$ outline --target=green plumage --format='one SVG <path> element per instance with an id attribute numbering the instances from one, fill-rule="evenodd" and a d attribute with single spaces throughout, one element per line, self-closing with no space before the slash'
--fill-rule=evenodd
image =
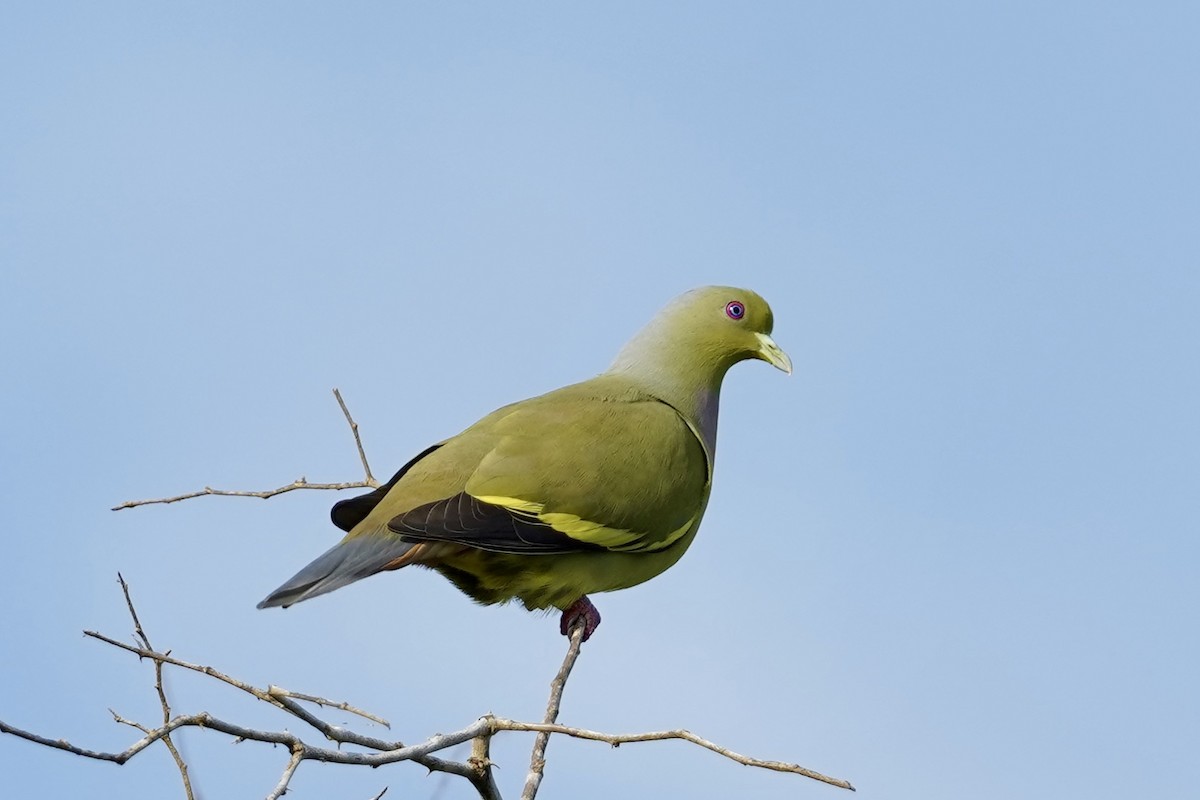
<path id="1" fill-rule="evenodd" d="M 760 358 L 790 372 L 790 362 L 769 337 L 773 317 L 765 301 L 750 291 L 726 287 L 705 287 L 677 298 L 623 349 L 611 369 L 595 378 L 501 408 L 457 435 L 421 453 L 380 490 L 336 504 L 332 519 L 349 532 L 343 540 L 266 598 L 259 607 L 290 604 L 334 589 L 373 573 L 414 564 L 436 569 L 479 603 L 497 603 L 519 598 L 527 608 L 572 608 L 592 593 L 630 587 L 655 576 L 677 562 L 694 538 L 710 494 L 719 389 L 727 368 L 741 359 Z"/>

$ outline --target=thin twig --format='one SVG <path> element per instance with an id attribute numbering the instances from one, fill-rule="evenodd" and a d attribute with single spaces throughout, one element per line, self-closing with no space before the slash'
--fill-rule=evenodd
<path id="1" fill-rule="evenodd" d="M 205 496 L 245 497 L 266 499 L 297 490 L 340 490 L 362 488 L 378 489 L 379 483 L 372 474 L 359 433 L 358 425 L 352 417 L 338 389 L 334 388 L 333 392 L 350 427 L 365 475 L 364 479 L 360 481 L 335 483 L 310 483 L 303 475 L 291 483 L 270 490 L 252 491 L 214 489 L 208 486 L 200 490 L 165 498 L 127 501 L 111 508 L 114 511 L 155 504 L 169 504 Z"/>
<path id="2" fill-rule="evenodd" d="M 175 762 L 180 773 L 187 800 L 195 800 L 187 765 L 169 734 L 164 734 L 162 740 Z M 131 597 L 129 587 L 119 571 L 117 576 L 130 614 L 135 627 L 135 638 L 148 650 L 154 650 L 142 626 Z M 155 688 L 160 701 L 163 725 L 171 720 L 171 711 L 164 687 L 163 678 L 163 662 L 155 659 Z M 144 727 L 137 725 L 139 729 L 146 731 Z"/>
<path id="3" fill-rule="evenodd" d="M 282 702 L 271 695 L 269 691 L 262 690 L 223 673 L 211 667 L 195 664 L 178 659 L 167 653 L 162 653 L 146 648 L 130 645 L 94 631 L 84 630 L 84 635 L 139 656 L 204 674 L 253 695 L 261 700 L 283 708 Z"/>
<path id="4" fill-rule="evenodd" d="M 391 726 L 386 719 L 343 702 L 334 701 L 317 696 L 291 691 L 272 685 L 268 687 L 268 693 L 275 697 L 286 697 L 313 703 L 319 706 L 337 709 L 356 715 L 381 725 L 390 730 Z"/>
<path id="5" fill-rule="evenodd" d="M 113 709 L 109 707 L 108 711 L 116 723 L 132 727 L 148 735 L 151 731 L 151 729 L 133 720 L 126 719 Z"/>
<path id="6" fill-rule="evenodd" d="M 376 488 L 378 484 L 364 481 L 336 483 L 310 483 L 302 476 L 291 483 L 272 490 L 256 491 L 224 490 L 207 487 L 201 490 L 166 498 L 128 501 L 115 506 L 111 510 L 116 511 L 153 504 L 168 504 L 205 496 L 248 497 L 266 499 L 282 494 L 301 489 L 322 490 L 340 490 L 358 488 Z"/>
<path id="7" fill-rule="evenodd" d="M 127 644 L 94 631 L 84 631 L 85 635 L 144 658 L 203 674 L 232 686 L 293 715 L 307 723 L 332 740 L 356 744 L 379 750 L 393 749 L 403 746 L 398 742 L 391 742 L 374 737 L 367 736 L 335 726 L 320 719 L 290 698 L 295 694 L 287 690 L 272 686 L 265 690 L 232 677 L 212 667 L 184 661 L 169 654 Z M 383 719 L 367 712 L 355 712 L 374 720 Z M 329 702 L 332 706 L 352 708 L 349 704 Z"/>
<path id="8" fill-rule="evenodd" d="M 359 432 L 359 426 L 352 417 L 338 389 L 334 387 L 333 392 L 342 411 L 351 429 L 365 474 L 365 483 L 371 486 L 378 486 L 370 468 L 366 454 L 362 444 Z"/>
<path id="9" fill-rule="evenodd" d="M 578 657 L 587 622 L 582 618 L 578 618 L 570 630 L 569 647 L 560 670 L 552 681 L 545 719 L 545 724 L 554 724 L 557 719 L 566 682 Z M 530 768 L 520 800 L 534 800 L 543 777 L 545 765 L 545 751 L 549 742 L 550 731 L 538 732 L 531 755 Z"/>
<path id="10" fill-rule="evenodd" d="M 744 765 L 776 771 L 797 774 L 834 786 L 854 791 L 854 787 L 846 780 L 833 778 L 793 763 L 759 759 L 743 755 L 721 746 L 688 731 L 680 729 L 665 731 L 630 734 L 609 734 L 557 724 L 537 723 L 527 723 L 500 718 L 493 718 L 492 722 L 494 730 L 537 731 L 543 735 L 560 734 L 582 739 L 605 742 L 614 746 L 629 743 L 677 739 L 692 743 Z"/>

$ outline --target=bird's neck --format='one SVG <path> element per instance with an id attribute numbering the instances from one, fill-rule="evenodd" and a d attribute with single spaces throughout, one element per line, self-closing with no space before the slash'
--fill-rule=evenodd
<path id="1" fill-rule="evenodd" d="M 714 390 L 702 392 L 696 400 L 696 406 L 693 417 L 703 440 L 710 459 L 715 457 L 719 402 L 719 386 Z"/>
<path id="2" fill-rule="evenodd" d="M 643 390 L 669 404 L 687 420 L 700 435 L 710 459 L 715 456 L 720 390 L 727 366 L 722 365 L 709 371 L 697 373 L 695 369 L 683 369 L 684 364 L 678 359 L 665 358 L 647 361 L 644 357 L 634 361 L 624 361 L 620 358 L 608 369 L 609 374 L 618 375 L 633 381 Z"/>

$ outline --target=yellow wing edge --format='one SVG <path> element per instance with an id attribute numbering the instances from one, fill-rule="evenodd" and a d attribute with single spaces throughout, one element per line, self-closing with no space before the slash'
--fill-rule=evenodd
<path id="1" fill-rule="evenodd" d="M 504 496 L 489 496 L 471 495 L 479 501 L 504 508 L 535 519 L 548 525 L 553 529 L 575 540 L 619 552 L 655 552 L 665 549 L 687 533 L 696 521 L 695 517 L 690 518 L 684 525 L 668 534 L 666 538 L 649 546 L 640 544 L 647 535 L 626 529 L 613 528 L 600 523 L 584 519 L 577 515 L 563 512 L 546 512 L 542 503 Z"/>

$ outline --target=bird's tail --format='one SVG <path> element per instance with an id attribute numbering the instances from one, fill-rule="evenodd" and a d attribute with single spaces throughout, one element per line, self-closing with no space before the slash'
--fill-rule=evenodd
<path id="1" fill-rule="evenodd" d="M 284 607 L 337 589 L 381 571 L 398 568 L 409 562 L 407 557 L 416 545 L 401 541 L 400 536 L 365 534 L 344 540 L 320 556 L 275 590 L 256 606 L 260 609 L 279 606 Z"/>

